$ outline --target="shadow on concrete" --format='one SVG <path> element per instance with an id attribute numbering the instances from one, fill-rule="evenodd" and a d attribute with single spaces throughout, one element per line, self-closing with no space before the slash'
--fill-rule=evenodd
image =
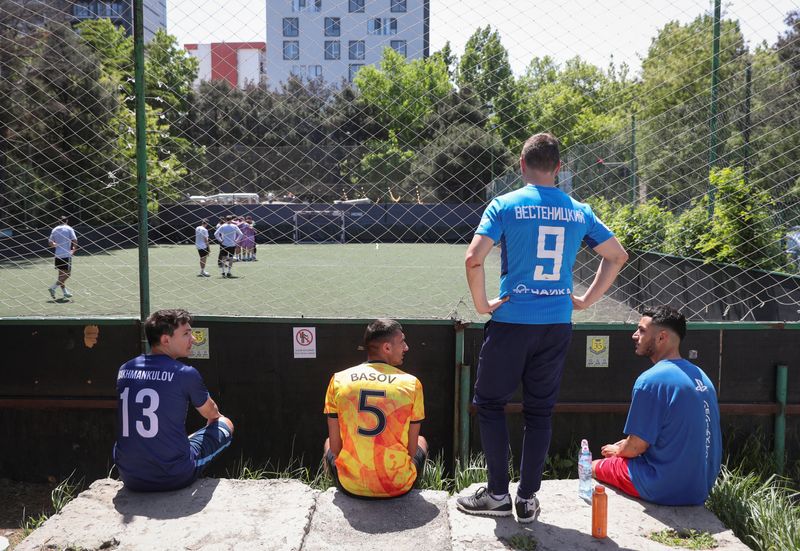
<path id="1" fill-rule="evenodd" d="M 597 539 L 586 533 L 578 530 L 569 529 L 538 521 L 526 524 L 520 524 L 512 517 L 494 518 L 497 525 L 494 532 L 498 540 L 503 542 L 508 548 L 520 548 L 512 546 L 512 538 L 516 536 L 527 536 L 533 538 L 536 542 L 537 551 L 586 550 L 607 550 L 638 551 L 632 548 L 621 547 L 610 538 Z"/>
<path id="2" fill-rule="evenodd" d="M 354 530 L 370 534 L 380 534 L 398 532 L 421 527 L 429 523 L 441 514 L 446 515 L 446 511 L 442 510 L 422 497 L 418 490 L 413 490 L 407 494 L 397 498 L 381 500 L 364 500 L 350 497 L 337 490 L 332 503 L 341 510 L 344 517 Z"/>
<path id="3" fill-rule="evenodd" d="M 135 492 L 122 487 L 113 498 L 113 505 L 116 510 L 123 518 L 122 522 L 127 525 L 136 517 L 142 517 L 154 519 L 174 519 L 183 518 L 194 514 L 204 509 L 211 499 L 218 484 L 219 479 L 203 478 L 180 490 L 164 492 Z"/>
<path id="4" fill-rule="evenodd" d="M 671 506 L 659 505 L 629 496 L 618 490 L 614 497 L 625 499 L 639 504 L 643 508 L 643 513 L 671 528 L 679 532 L 686 532 L 690 530 L 695 530 L 701 532 L 708 532 L 712 536 L 728 530 L 720 520 L 710 511 L 703 506 Z"/>

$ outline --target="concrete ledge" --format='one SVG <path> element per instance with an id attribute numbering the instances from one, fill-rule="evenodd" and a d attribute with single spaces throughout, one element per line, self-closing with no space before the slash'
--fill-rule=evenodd
<path id="1" fill-rule="evenodd" d="M 499 519 L 467 515 L 457 510 L 454 498 L 444 492 L 415 490 L 394 500 L 363 500 L 351 498 L 334 489 L 321 493 L 293 480 L 249 480 L 203 479 L 183 490 L 161 493 L 135 493 L 124 489 L 119 481 L 105 479 L 97 481 L 16 547 L 16 551 L 51 550 L 195 550 L 199 551 L 254 550 L 320 551 L 335 550 L 425 551 L 454 549 L 460 551 L 509 550 L 513 538 L 536 540 L 536 551 L 631 549 L 636 550 L 672 550 L 647 538 L 650 534 L 666 529 L 707 531 L 715 538 L 720 551 L 748 550 L 710 511 L 702 507 L 660 507 L 627 497 L 609 488 L 608 539 L 597 540 L 590 536 L 591 507 L 577 497 L 577 480 L 545 481 L 538 495 L 543 510 L 535 522 L 521 526 L 513 517 Z M 462 495 L 474 492 L 481 485 L 472 485 Z"/>
<path id="2" fill-rule="evenodd" d="M 682 531 L 692 529 L 709 532 L 717 541 L 717 550 L 744 551 L 749 550 L 712 513 L 703 507 L 668 507 L 654 505 L 626 496 L 608 487 L 608 538 L 601 540 L 591 537 L 591 505 L 578 498 L 578 480 L 543 481 L 541 490 L 537 493 L 541 506 L 541 513 L 535 523 L 519 524 L 514 517 L 496 518 L 467 515 L 457 510 L 455 496 L 448 501 L 453 551 L 506 550 L 510 548 L 504 543 L 516 535 L 531 537 L 538 543 L 536 550 L 601 550 L 620 549 L 666 551 L 675 549 L 657 543 L 648 538 L 650 534 L 668 529 Z M 458 495 L 468 495 L 477 490 L 482 484 L 475 484 Z M 511 487 L 512 497 L 516 492 L 516 484 Z"/>
<path id="3" fill-rule="evenodd" d="M 298 481 L 286 480 L 252 481 L 220 479 L 202 479 L 188 488 L 172 492 L 156 493 L 134 493 L 123 488 L 121 482 L 105 479 L 95 482 L 84 492 L 17 546 L 16 551 L 75 548 L 83 550 L 156 550 L 173 551 L 181 549 L 204 550 L 299 550 L 305 537 L 318 493 Z"/>
<path id="4" fill-rule="evenodd" d="M 319 495 L 309 532 L 304 545 L 304 550 L 357 550 L 414 551 L 422 549 L 439 550 L 450 549 L 450 532 L 447 511 L 448 493 L 439 491 L 413 490 L 404 496 L 390 500 L 363 500 L 349 497 L 333 488 Z"/>

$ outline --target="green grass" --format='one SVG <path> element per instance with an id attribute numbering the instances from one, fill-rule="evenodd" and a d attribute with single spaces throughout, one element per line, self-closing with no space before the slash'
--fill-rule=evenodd
<path id="1" fill-rule="evenodd" d="M 526 534 L 516 534 L 508 538 L 500 541 L 508 548 L 515 551 L 535 551 L 538 547 L 538 542 L 533 536 Z"/>
<path id="2" fill-rule="evenodd" d="M 470 321 L 485 319 L 475 313 L 464 275 L 464 257 L 466 245 L 430 244 L 348 244 L 302 245 L 259 245 L 259 262 L 236 262 L 233 272 L 239 279 L 222 279 L 216 267 L 217 247 L 213 245 L 207 268 L 213 277 L 199 278 L 198 257 L 194 245 L 157 246 L 149 249 L 151 308 L 183 307 L 196 314 L 276 317 L 287 318 L 372 318 L 386 316 L 403 319 L 447 319 L 453 317 Z M 0 317 L 31 316 L 77 317 L 81 316 L 138 315 L 138 250 L 127 249 L 77 256 L 74 261 L 73 273 L 67 285 L 75 295 L 70 301 L 52 300 L 46 289 L 56 280 L 52 258 L 0 263 Z M 630 309 L 611 300 L 605 300 L 588 311 L 576 313 L 575 321 L 626 321 Z M 499 254 L 496 249 L 487 260 L 487 283 L 489 295 L 496 296 L 499 282 Z"/>
<path id="3" fill-rule="evenodd" d="M 658 543 L 672 547 L 696 550 L 700 550 L 711 549 L 717 547 L 717 541 L 707 532 L 699 532 L 695 530 L 690 530 L 682 533 L 672 529 L 668 529 L 650 534 L 649 538 Z"/>
<path id="4" fill-rule="evenodd" d="M 73 481 L 74 472 L 57 485 L 51 492 L 51 512 L 40 512 L 38 515 L 25 517 L 25 513 L 23 511 L 23 519 L 20 525 L 24 538 L 42 525 L 50 516 L 60 513 L 63 509 L 79 492 L 82 485 L 82 481 Z"/>
<path id="5" fill-rule="evenodd" d="M 270 479 L 289 480 L 297 480 L 315 489 L 323 491 L 331 487 L 334 483 L 325 470 L 322 461 L 314 471 L 304 466 L 302 457 L 298 459 L 291 459 L 288 464 L 283 466 L 279 464 L 273 465 L 270 461 L 262 465 L 257 465 L 241 456 L 234 465 L 226 471 L 226 477 L 243 480 L 266 480 Z"/>

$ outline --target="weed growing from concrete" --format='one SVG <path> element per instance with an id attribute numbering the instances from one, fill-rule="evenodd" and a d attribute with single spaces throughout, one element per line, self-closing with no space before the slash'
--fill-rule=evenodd
<path id="1" fill-rule="evenodd" d="M 699 532 L 695 530 L 681 531 L 677 531 L 673 529 L 667 529 L 650 534 L 649 538 L 658 543 L 669 546 L 694 550 L 700 550 L 711 549 L 717 547 L 717 542 L 709 532 Z"/>
<path id="2" fill-rule="evenodd" d="M 536 551 L 538 544 L 537 540 L 533 537 L 527 534 L 516 534 L 506 539 L 500 541 L 508 548 L 517 551 Z"/>
<path id="3" fill-rule="evenodd" d="M 232 468 L 227 470 L 226 477 L 243 480 L 291 479 L 300 481 L 315 489 L 324 491 L 333 485 L 333 481 L 324 468 L 322 460 L 315 471 L 303 465 L 303 458 L 292 458 L 284 467 L 279 463 L 274 465 L 269 461 L 262 465 L 256 465 L 250 460 L 240 456 Z"/>
<path id="4" fill-rule="evenodd" d="M 419 480 L 419 488 L 422 489 L 451 492 L 453 480 L 445 476 L 446 468 L 445 470 L 444 459 L 440 452 L 432 459 L 428 459 L 425 464 L 423 472 Z"/>
<path id="5" fill-rule="evenodd" d="M 68 477 L 57 485 L 51 492 L 51 497 L 52 513 L 41 512 L 36 516 L 26 517 L 23 511 L 23 519 L 20 526 L 23 532 L 23 538 L 27 536 L 42 525 L 50 516 L 60 513 L 67 504 L 78 494 L 83 481 L 74 481 L 73 477 L 75 473 L 74 470 Z"/>

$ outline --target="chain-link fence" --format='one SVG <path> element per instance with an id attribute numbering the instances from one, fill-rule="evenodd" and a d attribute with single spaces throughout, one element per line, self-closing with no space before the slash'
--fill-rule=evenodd
<path id="1" fill-rule="evenodd" d="M 550 130 L 563 142 L 559 187 L 591 205 L 634 255 L 611 296 L 575 319 L 582 321 L 631 321 L 639 305 L 660 300 L 684 307 L 691 319 L 800 319 L 800 265 L 795 239 L 800 222 L 800 11 L 782 0 L 726 5 L 716 34 L 714 6 L 697 2 L 604 5 L 554 2 L 539 13 L 511 2 L 400 0 L 267 0 L 262 3 L 143 0 L 144 21 L 149 291 L 151 307 L 184 306 L 198 313 L 294 317 L 476 318 L 463 274 L 464 250 L 489 199 L 521 186 L 517 165 L 522 142 L 533 133 Z M 0 0 L 0 316 L 137 315 L 139 306 L 137 167 L 132 5 L 116 0 Z M 216 226 L 230 214 L 246 238 L 235 253 L 234 278 L 221 278 L 217 268 Z M 77 247 L 65 293 L 56 284 L 53 256 L 70 257 L 71 238 L 53 250 L 50 233 L 64 215 L 75 232 Z M 576 289 L 589 284 L 597 260 L 585 253 L 576 268 Z M 200 256 L 196 228 L 206 219 L 212 254 Z M 500 254 L 491 254 L 487 280 L 496 287 Z"/>

